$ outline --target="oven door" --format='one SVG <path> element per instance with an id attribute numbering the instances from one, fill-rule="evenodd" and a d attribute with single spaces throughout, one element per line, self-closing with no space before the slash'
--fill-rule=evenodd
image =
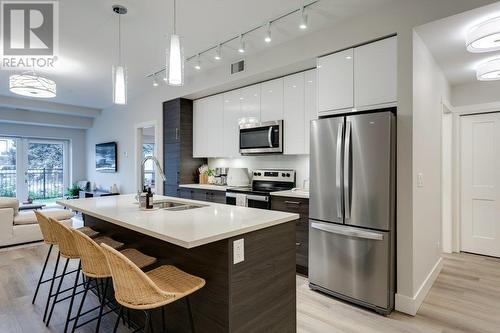
<path id="1" fill-rule="evenodd" d="M 283 153 L 283 120 L 256 124 L 246 124 L 240 126 L 240 154 L 253 154 L 276 153 Z"/>
<path id="2" fill-rule="evenodd" d="M 253 208 L 266 209 L 270 209 L 270 196 L 263 195 L 259 195 L 247 194 L 247 207 Z M 232 192 L 226 192 L 226 204 L 231 205 L 236 205 L 236 193 Z"/>

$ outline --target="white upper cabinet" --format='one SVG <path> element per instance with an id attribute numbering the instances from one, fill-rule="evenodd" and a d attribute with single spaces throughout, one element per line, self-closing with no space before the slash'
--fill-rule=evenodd
<path id="1" fill-rule="evenodd" d="M 241 89 L 237 90 L 234 90 L 223 94 L 223 110 L 224 114 L 223 119 L 223 138 L 224 136 L 223 145 L 223 157 L 232 157 L 239 156 L 239 123 L 242 116 L 240 101 L 240 98 L 244 98 L 241 93 Z"/>
<path id="2" fill-rule="evenodd" d="M 305 154 L 305 148 L 304 141 L 305 137 L 305 112 L 304 81 L 304 72 L 284 77 L 284 154 Z"/>
<path id="3" fill-rule="evenodd" d="M 279 120 L 283 120 L 283 107 L 284 103 L 283 86 L 284 79 L 282 78 L 272 80 L 270 81 L 264 82 L 260 85 L 261 95 L 260 112 L 260 116 L 261 122 Z"/>
<path id="4" fill-rule="evenodd" d="M 239 89 L 238 88 L 241 113 L 241 117 L 239 120 L 239 124 L 250 123 L 256 123 L 260 122 L 261 104 L 261 98 L 260 85 L 258 84 Z"/>
<path id="5" fill-rule="evenodd" d="M 358 47 L 354 49 L 354 75 L 355 107 L 358 109 L 366 109 L 367 107 L 397 102 L 397 37 L 392 37 Z"/>
<path id="6" fill-rule="evenodd" d="M 223 145 L 224 140 L 223 125 L 224 116 L 223 109 L 223 95 L 216 95 L 201 99 L 195 101 L 193 107 L 193 157 L 219 157 L 224 156 Z"/>
<path id="7" fill-rule="evenodd" d="M 304 98 L 305 112 L 304 135 L 304 153 L 309 155 L 310 143 L 310 122 L 313 120 L 318 119 L 317 100 L 317 70 L 313 69 L 305 72 L 304 75 Z"/>
<path id="8" fill-rule="evenodd" d="M 354 73 L 353 48 L 343 51 L 319 58 L 317 64 L 318 86 L 318 107 L 319 113 L 328 113 L 334 110 L 353 108 L 354 104 L 354 94 L 353 87 Z"/>

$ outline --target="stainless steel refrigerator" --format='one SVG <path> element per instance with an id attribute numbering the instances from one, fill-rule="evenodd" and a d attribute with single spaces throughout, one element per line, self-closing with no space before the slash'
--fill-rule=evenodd
<path id="1" fill-rule="evenodd" d="M 316 120 L 311 123 L 310 215 L 309 228 L 309 275 L 310 287 L 375 310 L 384 314 L 390 313 L 394 305 L 395 275 L 395 150 L 395 108 L 378 112 L 340 116 Z"/>

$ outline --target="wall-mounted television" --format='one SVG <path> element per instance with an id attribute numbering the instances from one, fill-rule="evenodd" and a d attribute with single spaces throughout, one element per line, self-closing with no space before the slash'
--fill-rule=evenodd
<path id="1" fill-rule="evenodd" d="M 96 154 L 95 159 L 96 167 L 96 171 L 101 172 L 109 172 L 107 173 L 117 172 L 117 142 L 109 142 L 107 143 L 96 144 Z"/>

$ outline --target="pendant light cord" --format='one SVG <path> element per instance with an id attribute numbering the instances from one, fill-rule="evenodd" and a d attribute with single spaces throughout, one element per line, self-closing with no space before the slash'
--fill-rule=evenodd
<path id="1" fill-rule="evenodd" d="M 118 21 L 119 29 L 119 36 L 118 40 L 119 58 L 119 65 L 122 65 L 121 47 L 121 15 L 118 16 L 119 22 Z"/>
<path id="2" fill-rule="evenodd" d="M 173 13 L 174 11 L 173 16 L 173 34 L 176 35 L 176 0 L 173 0 Z"/>

